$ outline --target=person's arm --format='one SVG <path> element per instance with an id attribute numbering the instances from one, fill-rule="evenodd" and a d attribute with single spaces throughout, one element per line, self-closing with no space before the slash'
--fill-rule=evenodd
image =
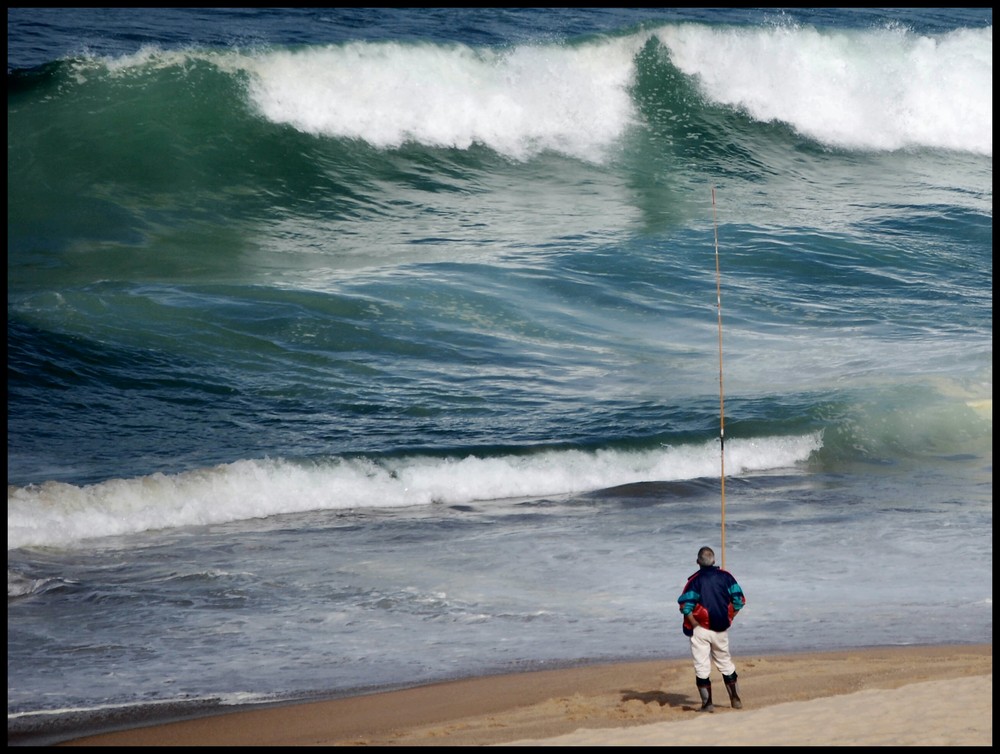
<path id="1" fill-rule="evenodd" d="M 730 599 L 735 613 L 737 613 L 745 607 L 746 601 L 746 597 L 740 585 L 734 580 L 733 584 L 730 589 Z"/>
<path id="2" fill-rule="evenodd" d="M 695 613 L 700 601 L 700 595 L 697 590 L 696 573 L 688 581 L 683 592 L 678 599 L 679 609 L 683 616 L 685 631 L 689 628 L 692 630 L 699 624 L 695 616 Z"/>

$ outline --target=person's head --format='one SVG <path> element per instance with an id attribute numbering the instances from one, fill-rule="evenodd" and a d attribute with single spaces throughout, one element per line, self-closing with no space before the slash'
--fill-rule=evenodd
<path id="1" fill-rule="evenodd" d="M 715 565 L 715 552 L 709 547 L 706 546 L 699 549 L 697 560 L 697 564 L 702 567 L 709 567 Z"/>

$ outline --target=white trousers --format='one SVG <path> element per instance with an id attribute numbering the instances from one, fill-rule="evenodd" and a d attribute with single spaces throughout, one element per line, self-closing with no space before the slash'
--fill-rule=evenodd
<path id="1" fill-rule="evenodd" d="M 735 666 L 730 656 L 728 631 L 718 632 L 696 625 L 690 638 L 691 649 L 695 672 L 698 678 L 706 679 L 710 677 L 713 663 L 723 675 L 730 675 L 735 672 Z"/>

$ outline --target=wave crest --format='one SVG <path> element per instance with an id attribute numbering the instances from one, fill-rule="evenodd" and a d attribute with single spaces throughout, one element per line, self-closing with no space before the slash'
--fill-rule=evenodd
<path id="1" fill-rule="evenodd" d="M 759 122 L 784 122 L 801 134 L 830 147 L 851 150 L 891 151 L 909 148 L 938 148 L 992 156 L 992 28 L 958 30 L 938 36 L 921 35 L 899 28 L 858 31 L 821 30 L 795 26 L 731 28 L 696 25 L 670 25 L 655 32 L 677 68 L 697 80 L 708 99 L 742 110 Z"/>
<path id="2" fill-rule="evenodd" d="M 157 474 L 84 486 L 55 482 L 8 489 L 8 550 L 36 546 L 65 546 L 89 538 L 132 534 L 152 529 L 221 523 L 312 510 L 392 507 L 578 493 L 649 480 L 667 481 L 711 477 L 719 472 L 716 441 L 698 445 L 684 445 L 642 450 L 547 450 L 524 455 L 446 457 L 417 456 L 388 459 L 339 457 L 309 464 L 280 460 L 247 460 L 173 475 Z M 803 461 L 822 446 L 820 433 L 798 436 L 732 440 L 726 444 L 726 466 L 733 474 L 789 467 Z"/>
<path id="3" fill-rule="evenodd" d="M 265 118 L 316 135 L 362 140 L 380 148 L 393 148 L 411 142 L 437 147 L 467 149 L 478 143 L 514 159 L 524 159 L 547 149 L 587 160 L 600 160 L 604 151 L 634 122 L 635 113 L 628 89 L 634 75 L 635 38 L 578 47 L 550 46 L 522 46 L 497 51 L 458 45 L 406 45 L 398 43 L 364 43 L 268 53 L 255 61 L 249 93 L 253 103 Z"/>

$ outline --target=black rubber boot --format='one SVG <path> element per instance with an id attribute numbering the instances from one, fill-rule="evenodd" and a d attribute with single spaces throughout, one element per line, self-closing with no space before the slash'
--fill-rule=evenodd
<path id="1" fill-rule="evenodd" d="M 729 676 L 724 675 L 723 677 L 732 707 L 736 709 L 742 709 L 742 702 L 739 695 L 739 691 L 737 682 L 738 678 L 737 674 L 735 671 Z"/>
<path id="2" fill-rule="evenodd" d="M 703 712 L 714 712 L 714 707 L 712 700 L 712 692 L 710 679 L 696 678 L 696 684 L 701 698 L 702 704 L 698 711 Z"/>

